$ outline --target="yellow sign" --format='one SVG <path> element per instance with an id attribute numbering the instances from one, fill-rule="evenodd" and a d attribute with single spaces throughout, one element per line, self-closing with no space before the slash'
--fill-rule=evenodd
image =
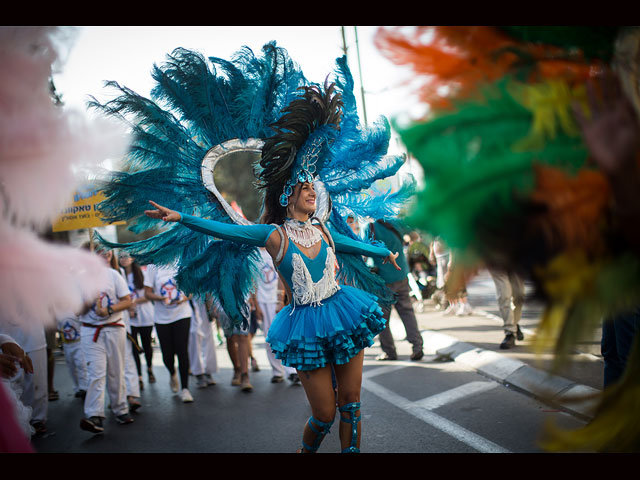
<path id="1" fill-rule="evenodd" d="M 100 227 L 108 224 L 101 218 L 96 206 L 105 199 L 104 194 L 90 187 L 84 189 L 80 189 L 74 196 L 74 200 L 73 204 L 65 209 L 57 220 L 53 223 L 52 228 L 53 232 Z M 113 225 L 124 224 L 126 222 L 114 222 Z"/>

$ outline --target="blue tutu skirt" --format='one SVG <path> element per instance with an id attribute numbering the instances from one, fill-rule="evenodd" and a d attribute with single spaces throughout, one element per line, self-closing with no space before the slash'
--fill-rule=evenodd
<path id="1" fill-rule="evenodd" d="M 340 290 L 317 306 L 305 305 L 287 306 L 280 311 L 273 321 L 266 339 L 275 355 L 284 365 L 301 370 L 313 370 L 329 364 L 345 364 L 363 349 L 372 345 L 375 337 L 385 328 L 385 319 L 375 296 L 351 286 L 341 286 Z"/>

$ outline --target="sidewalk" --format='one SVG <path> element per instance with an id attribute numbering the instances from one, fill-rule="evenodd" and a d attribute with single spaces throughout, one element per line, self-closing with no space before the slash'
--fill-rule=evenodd
<path id="1" fill-rule="evenodd" d="M 575 352 L 568 363 L 553 375 L 549 373 L 552 365 L 552 354 L 535 355 L 529 342 L 535 332 L 542 309 L 540 305 L 525 304 L 521 324 L 525 339 L 511 349 L 501 350 L 499 346 L 504 336 L 495 298 L 495 289 L 490 276 L 482 272 L 467 285 L 469 300 L 474 309 L 473 314 L 468 316 L 445 315 L 430 301 L 424 301 L 422 312 L 416 310 L 418 324 L 423 336 L 425 355 L 435 356 L 435 361 L 455 361 L 475 369 L 481 374 L 528 393 L 550 404 L 586 419 L 591 417 L 594 404 L 593 400 L 570 401 L 571 397 L 594 394 L 602 390 L 603 362 L 599 352 L 599 332 L 594 332 L 594 337 L 591 341 L 580 344 L 580 351 Z M 405 338 L 404 327 L 394 310 L 391 319 L 391 326 L 395 339 Z"/>

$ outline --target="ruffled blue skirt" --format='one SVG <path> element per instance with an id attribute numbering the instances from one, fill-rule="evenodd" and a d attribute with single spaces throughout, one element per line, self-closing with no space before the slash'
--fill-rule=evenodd
<path id="1" fill-rule="evenodd" d="M 340 290 L 317 306 L 306 305 L 293 307 L 289 305 L 282 309 L 274 319 L 267 335 L 266 339 L 275 355 L 284 365 L 301 370 L 313 370 L 329 364 L 345 364 L 363 349 L 372 345 L 375 337 L 385 328 L 385 319 L 374 295 L 350 286 L 341 286 Z"/>

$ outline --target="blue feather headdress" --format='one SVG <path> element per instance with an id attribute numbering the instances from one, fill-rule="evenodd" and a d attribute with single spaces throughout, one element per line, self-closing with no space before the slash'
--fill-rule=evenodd
<path id="1" fill-rule="evenodd" d="M 219 157 L 234 151 L 251 151 L 258 160 L 264 160 L 264 146 L 280 133 L 277 126 L 287 108 L 301 100 L 300 89 L 311 85 L 285 51 L 273 42 L 264 46 L 260 57 L 245 46 L 230 61 L 211 57 L 206 59 L 199 53 L 179 48 L 169 55 L 165 64 L 154 67 L 152 74 L 156 84 L 149 100 L 112 81 L 107 84 L 120 90 L 121 95 L 103 105 L 93 100 L 89 105 L 129 122 L 135 137 L 123 171 L 112 172 L 100 187 L 106 198 L 98 207 L 106 221 L 127 221 L 132 232 L 141 233 L 157 227 L 159 222 L 144 215 L 149 199 L 160 199 L 167 208 L 222 222 L 247 224 L 251 222 L 235 212 L 219 192 L 213 180 L 212 171 Z M 380 198 L 366 193 L 376 180 L 395 174 L 405 161 L 402 157 L 386 157 L 389 138 L 389 124 L 384 119 L 371 128 L 361 127 L 357 115 L 352 79 L 345 57 L 338 59 L 335 85 L 342 103 L 334 122 L 310 129 L 301 122 L 304 139 L 284 160 L 289 163 L 270 170 L 267 164 L 256 161 L 254 167 L 258 185 L 267 189 L 263 209 L 267 209 L 269 188 L 278 183 L 277 202 L 287 182 L 304 172 L 314 175 L 319 206 L 316 215 L 340 233 L 353 237 L 353 233 L 341 216 L 350 214 L 359 217 L 384 218 L 396 215 L 399 201 L 405 200 L 413 184 Z M 235 324 L 245 323 L 249 315 L 247 301 L 258 277 L 260 256 L 257 248 L 211 237 L 178 224 L 172 224 L 165 231 L 145 240 L 124 244 L 98 239 L 107 246 L 125 249 L 140 262 L 176 266 L 178 287 L 186 293 L 201 296 L 210 294 Z M 385 302 L 391 299 L 381 278 L 369 272 L 360 256 L 339 254 L 340 279 L 375 293 Z M 313 157 L 315 169 L 309 173 L 309 163 L 295 161 Z M 277 181 L 265 181 L 265 171 L 277 176 Z"/>

